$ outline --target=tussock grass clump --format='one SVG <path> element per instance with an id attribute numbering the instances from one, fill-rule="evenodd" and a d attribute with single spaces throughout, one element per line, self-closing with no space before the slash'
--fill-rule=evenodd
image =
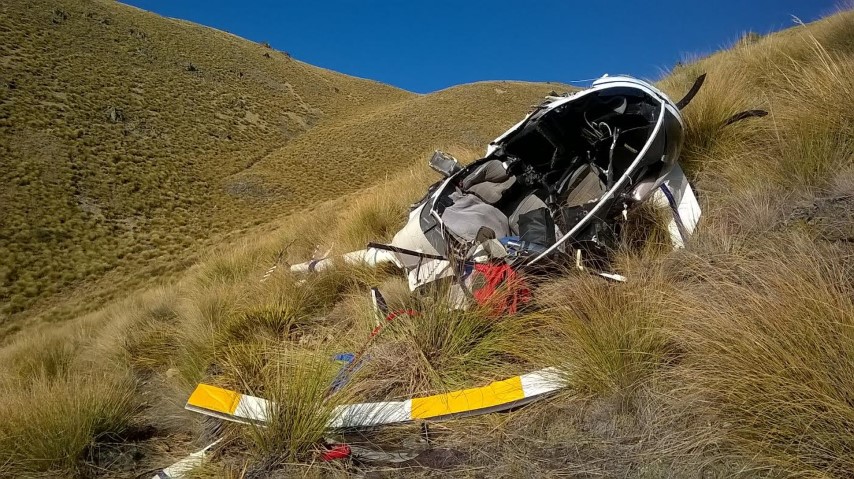
<path id="1" fill-rule="evenodd" d="M 338 366 L 331 358 L 331 354 L 319 350 L 303 349 L 271 345 L 253 352 L 241 351 L 242 358 L 231 357 L 240 361 L 239 365 L 231 360 L 226 362 L 226 367 L 237 367 L 236 375 L 243 376 L 242 370 L 249 365 L 250 369 L 261 372 L 258 378 L 247 378 L 241 389 L 251 394 L 263 397 L 271 401 L 268 413 L 269 420 L 264 426 L 256 425 L 241 428 L 242 435 L 256 456 L 256 460 L 265 468 L 274 468 L 294 462 L 310 460 L 319 447 L 334 408 L 343 396 L 329 397 L 329 389 Z"/>
<path id="2" fill-rule="evenodd" d="M 725 437 L 740 455 L 797 475 L 844 475 L 854 470 L 854 442 L 850 433 L 854 423 L 854 309 L 850 269 L 833 251 L 824 250 L 801 238 L 792 238 L 784 246 L 769 244 L 755 250 L 752 256 L 730 255 L 726 260 L 738 274 L 728 277 L 718 276 L 683 292 L 678 303 L 682 321 L 676 324 L 675 333 L 685 351 L 684 363 L 673 372 L 679 383 L 676 391 L 722 424 Z"/>
<path id="3" fill-rule="evenodd" d="M 675 102 L 686 93 L 696 78 L 706 72 L 707 77 L 700 91 L 685 111 L 685 142 L 680 157 L 680 163 L 685 170 L 691 172 L 720 169 L 717 165 L 721 156 L 726 155 L 733 145 L 739 145 L 750 140 L 756 129 L 760 127 L 756 122 L 745 122 L 738 128 L 731 128 L 724 126 L 724 122 L 734 114 L 750 109 L 765 107 L 766 100 L 744 88 L 751 83 L 751 79 L 740 63 L 722 60 L 715 64 L 715 68 L 710 68 L 710 60 L 699 62 L 680 68 L 671 75 L 659 82 L 659 86 L 670 94 Z"/>
<path id="4" fill-rule="evenodd" d="M 245 241 L 236 245 L 230 245 L 232 248 L 220 248 L 209 256 L 199 269 L 197 279 L 198 283 L 205 286 L 224 285 L 253 280 L 253 275 L 257 275 L 260 280 L 259 265 L 275 258 L 270 248 Z"/>
<path id="5" fill-rule="evenodd" d="M 219 286 L 211 288 L 200 287 L 192 291 L 193 299 L 180 313 L 181 320 L 178 333 L 180 347 L 175 354 L 177 367 L 188 388 L 204 379 L 212 365 L 216 350 L 221 344 L 218 340 L 217 333 L 227 319 L 237 311 L 236 305 L 240 298 L 238 289 L 233 286 Z"/>
<path id="6" fill-rule="evenodd" d="M 647 201 L 631 212 L 621 231 L 620 243 L 612 254 L 613 268 L 618 271 L 628 267 L 620 263 L 639 258 L 660 258 L 672 251 L 672 243 L 669 235 L 668 226 L 672 214 L 669 207 L 662 207 Z"/>
<path id="7" fill-rule="evenodd" d="M 180 300 L 175 290 L 161 287 L 147 292 L 139 297 L 116 305 L 110 310 L 108 323 L 95 342 L 95 350 L 86 354 L 89 360 L 99 362 L 110 356 L 121 364 L 126 364 L 139 373 L 150 373 L 164 370 L 172 363 L 172 354 L 177 347 L 177 340 Z"/>
<path id="8" fill-rule="evenodd" d="M 850 143 L 852 116 L 836 99 L 849 95 L 852 88 L 850 69 L 852 64 L 842 36 L 827 34 L 841 23 L 850 24 L 852 16 L 846 13 L 823 21 L 808 30 L 796 28 L 783 34 L 766 37 L 753 44 L 711 56 L 677 69 L 658 84 L 674 98 L 679 98 L 698 74 L 706 72 L 708 76 L 703 88 L 685 111 L 686 131 L 685 145 L 680 160 L 705 192 L 719 195 L 757 188 L 757 178 L 792 191 L 824 187 L 829 173 L 850 162 L 852 155 Z M 724 121 L 734 113 L 757 108 L 766 109 L 771 114 L 763 120 L 749 119 L 725 127 Z"/>
<path id="9" fill-rule="evenodd" d="M 337 290 L 333 285 L 323 284 L 328 274 L 310 279 L 304 283 L 299 283 L 291 277 L 284 276 L 262 284 L 254 282 L 242 288 L 242 294 L 235 310 L 218 325 L 221 331 L 221 344 L 247 339 L 253 336 L 266 334 L 276 338 L 287 339 L 293 338 L 300 328 L 308 326 L 317 319 L 315 315 L 319 310 L 327 306 L 330 301 L 334 303 Z"/>
<path id="10" fill-rule="evenodd" d="M 331 334 L 340 335 L 327 320 L 328 314 L 338 302 L 355 293 L 365 295 L 368 285 L 377 284 L 386 273 L 372 268 L 337 265 L 336 267 L 300 278 L 287 273 L 278 274 L 263 282 L 251 276 L 240 282 L 213 286 L 198 285 L 190 294 L 190 301 L 181 309 L 176 366 L 189 383 L 197 382 L 212 371 L 218 370 L 221 352 L 233 347 L 243 347 L 266 341 L 284 343 L 325 342 Z"/>
<path id="11" fill-rule="evenodd" d="M 25 381 L 38 377 L 42 377 L 50 379 L 65 376 L 70 370 L 77 353 L 77 345 L 74 340 L 61 334 L 47 333 L 34 334 L 18 341 L 6 350 L 3 358 L 7 375 Z"/>
<path id="12" fill-rule="evenodd" d="M 339 239 L 341 251 L 363 249 L 367 243 L 372 241 L 379 242 L 390 241 L 392 237 L 405 222 L 408 204 L 417 200 L 420 193 L 424 188 L 420 183 L 424 182 L 425 175 L 416 175 L 413 171 L 406 175 L 400 175 L 386 182 L 382 187 L 376 187 L 358 199 L 339 216 L 337 236 Z"/>
<path id="13" fill-rule="evenodd" d="M 493 317 L 490 310 L 483 308 L 465 311 L 445 310 L 445 305 L 430 304 L 421 309 L 418 317 L 391 326 L 391 335 L 402 334 L 404 343 L 419 359 L 427 374 L 434 377 L 433 387 L 452 387 L 465 385 L 468 378 L 482 374 L 490 369 L 503 359 L 512 357 L 511 336 L 515 332 L 511 326 L 514 320 L 507 319 L 500 321 Z"/>
<path id="14" fill-rule="evenodd" d="M 403 313 L 387 323 L 374 339 L 368 337 L 376 323 L 376 318 L 366 302 L 362 314 L 362 338 L 353 342 L 356 348 L 367 347 L 362 368 L 354 379 L 351 392 L 361 398 L 376 400 L 393 397 L 407 397 L 430 394 L 479 385 L 523 371 L 528 365 L 527 360 L 533 356 L 531 336 L 538 326 L 537 317 L 530 315 L 500 316 L 489 305 L 463 310 L 453 309 L 450 303 L 430 297 L 408 301 L 402 309 L 415 312 L 414 317 Z M 440 292 L 436 298 L 446 298 Z"/>
<path id="15" fill-rule="evenodd" d="M 781 95 L 781 106 L 777 119 L 780 131 L 779 149 L 775 151 L 779 156 L 776 174 L 789 186 L 825 186 L 829 173 L 851 164 L 854 153 L 854 115 L 848 110 L 843 108 L 834 99 L 847 97 L 854 94 L 854 64 L 829 53 L 821 44 L 813 43 L 813 50 L 816 59 L 810 68 L 792 61 L 787 72 L 780 75 L 785 83 L 785 93 Z M 811 108 L 803 108 L 806 103 Z"/>
<path id="16" fill-rule="evenodd" d="M 548 326 L 543 341 L 550 363 L 563 369 L 572 390 L 584 394 L 600 396 L 621 391 L 630 391 L 640 386 L 658 370 L 678 356 L 678 350 L 662 329 L 672 322 L 664 292 L 670 287 L 659 277 L 634 269 L 630 274 L 631 280 L 625 284 L 614 284 L 602 278 L 586 275 L 572 275 L 568 278 L 556 281 L 544 287 L 538 295 L 545 308 L 542 313 Z"/>
<path id="17" fill-rule="evenodd" d="M 124 434 L 129 430 L 138 407 L 133 382 L 123 376 L 91 375 L 86 377 L 62 377 L 58 378 L 34 377 L 27 387 L 2 385 L 0 390 L 3 400 L 0 409 L 3 419 L 0 423 L 0 474 L 9 477 L 25 477 L 40 473 L 67 476 L 77 476 L 91 459 L 88 455 L 99 443 L 121 441 Z"/>

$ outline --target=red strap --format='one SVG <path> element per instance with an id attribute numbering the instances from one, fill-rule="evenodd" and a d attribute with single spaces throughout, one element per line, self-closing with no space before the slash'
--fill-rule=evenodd
<path id="1" fill-rule="evenodd" d="M 347 368 L 350 368 L 357 364 L 361 357 L 368 348 L 377 334 L 390 322 L 396 318 L 403 315 L 414 317 L 420 314 L 416 311 L 411 309 L 404 309 L 400 310 L 397 310 L 390 313 L 386 316 L 385 321 L 375 327 L 372 331 L 369 337 L 363 346 L 355 355 L 353 360 Z"/>
<path id="2" fill-rule="evenodd" d="M 351 449 L 349 445 L 345 444 L 337 444 L 326 450 L 321 452 L 321 459 L 324 461 L 329 461 L 347 458 L 351 455 Z"/>
<path id="3" fill-rule="evenodd" d="M 410 309 L 403 309 L 394 311 L 388 314 L 385 319 L 385 323 L 382 323 L 376 326 L 369 336 L 372 338 L 378 334 L 385 326 L 386 323 L 390 322 L 399 316 L 403 315 L 407 315 L 411 317 L 417 316 L 419 314 L 417 311 Z"/>
<path id="4" fill-rule="evenodd" d="M 506 264 L 478 264 L 474 265 L 475 271 L 483 275 L 485 284 L 477 290 L 473 291 L 473 295 L 478 304 L 495 304 L 495 311 L 496 315 L 516 313 L 520 304 L 527 303 L 530 299 L 530 290 L 522 278 L 513 268 Z M 506 285 L 508 289 L 496 296 L 497 291 L 502 285 Z"/>

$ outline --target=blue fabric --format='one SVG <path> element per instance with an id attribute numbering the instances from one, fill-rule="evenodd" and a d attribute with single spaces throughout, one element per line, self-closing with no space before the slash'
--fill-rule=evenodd
<path id="1" fill-rule="evenodd" d="M 333 361 L 344 362 L 332 383 L 329 392 L 334 393 L 341 389 L 349 380 L 351 374 L 356 372 L 360 369 L 363 362 L 370 358 L 366 356 L 361 359 L 357 363 L 353 364 L 356 359 L 356 355 L 353 353 L 340 353 L 333 356 Z"/>

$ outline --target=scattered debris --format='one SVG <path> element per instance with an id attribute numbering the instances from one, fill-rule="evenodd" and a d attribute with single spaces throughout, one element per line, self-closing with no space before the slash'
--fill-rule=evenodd
<path id="1" fill-rule="evenodd" d="M 674 248 L 682 248 L 699 221 L 701 210 L 687 178 L 677 162 L 683 139 L 684 124 L 680 110 L 689 104 L 706 79 L 702 74 L 683 99 L 675 103 L 651 84 L 629 77 L 602 77 L 591 88 L 566 96 L 550 96 L 519 123 L 489 144 L 486 156 L 465 167 L 447 153 L 437 151 L 430 160 L 430 166 L 445 178 L 430 186 L 425 197 L 412 206 L 407 224 L 396 234 L 390 245 L 369 244 L 367 249 L 342 255 L 343 262 L 373 265 L 390 262 L 405 270 L 412 290 L 441 279 L 452 280 L 461 303 L 479 302 L 516 274 L 540 274 L 557 271 L 575 261 L 576 268 L 621 282 L 626 278 L 611 272 L 601 272 L 619 237 L 629 211 L 649 199 L 673 212 L 668 228 Z M 291 266 L 293 272 L 319 271 L 333 264 L 330 258 Z M 476 296 L 471 288 L 483 282 L 474 279 L 494 267 L 503 272 L 487 278 L 487 290 Z M 757 110 L 736 114 L 729 122 L 763 114 Z M 506 312 L 512 312 L 519 304 L 515 302 Z"/>
<path id="2" fill-rule="evenodd" d="M 698 224 L 702 212 L 688 180 L 677 162 L 683 140 L 684 121 L 680 112 L 698 92 L 706 76 L 702 74 L 683 99 L 675 103 L 651 84 L 626 76 L 598 78 L 589 89 L 565 96 L 550 95 L 521 121 L 488 145 L 485 157 L 465 167 L 447 153 L 436 151 L 429 165 L 443 176 L 410 210 L 408 221 L 389 244 L 369 243 L 364 250 L 350 252 L 333 261 L 328 252 L 289 268 L 296 273 L 312 273 L 332 267 L 335 263 L 377 265 L 389 262 L 406 271 L 411 291 L 440 280 L 450 282 L 451 305 L 462 308 L 474 303 L 494 305 L 496 315 L 514 314 L 529 301 L 533 291 L 527 279 L 571 267 L 623 283 L 626 277 L 602 269 L 616 245 L 629 211 L 650 199 L 673 214 L 667 228 L 674 248 L 682 248 Z M 542 398 L 568 386 L 559 368 L 551 367 L 474 388 L 405 400 L 342 405 L 335 408 L 327 425 L 330 430 L 356 429 L 417 421 L 430 422 L 507 410 Z M 188 399 L 185 409 L 237 423 L 265 424 L 273 404 L 265 399 L 200 383 Z M 390 311 L 380 292 L 372 287 L 371 296 L 378 322 L 360 351 L 334 356 L 344 364 L 330 387 L 330 395 L 340 390 L 365 358 L 368 347 L 383 327 L 400 315 L 417 316 L 412 310 Z M 422 452 L 386 452 L 328 441 L 320 456 L 324 461 L 359 456 L 392 463 L 417 464 Z M 752 109 L 729 118 L 724 125 L 768 113 Z M 453 463 L 456 451 L 427 450 Z M 260 281 L 264 282 L 277 270 L 282 254 Z"/>
<path id="3" fill-rule="evenodd" d="M 346 444 L 335 444 L 325 450 L 321 452 L 321 460 L 326 461 L 330 461 L 347 458 L 351 456 L 352 450 L 350 446 Z"/>
<path id="4" fill-rule="evenodd" d="M 403 309 L 389 312 L 389 308 L 377 287 L 371 289 L 371 297 L 377 319 L 375 328 L 371 332 L 365 343 L 357 353 L 344 353 L 335 356 L 334 360 L 346 362 L 334 380 L 330 388 L 330 394 L 335 393 L 348 382 L 350 376 L 361 368 L 362 362 L 368 358 L 364 355 L 374 340 L 385 327 L 389 323 L 400 316 L 417 317 L 419 313 L 411 309 Z"/>
<path id="5" fill-rule="evenodd" d="M 359 369 L 361 364 L 357 360 L 357 355 L 353 353 L 341 353 L 335 355 L 332 360 L 343 363 L 339 372 L 333 380 L 328 393 L 333 394 L 341 389 L 349 380 L 349 375 L 355 372 Z"/>
<path id="6" fill-rule="evenodd" d="M 189 476 L 188 475 L 193 469 L 203 464 L 208 452 L 222 440 L 222 437 L 199 451 L 195 452 L 166 468 L 154 475 L 152 479 L 182 479 Z"/>
<path id="7" fill-rule="evenodd" d="M 768 111 L 757 109 L 747 110 L 736 114 L 730 117 L 723 122 L 723 126 L 728 126 L 739 121 L 750 118 L 757 117 L 763 117 L 768 115 Z"/>
<path id="8" fill-rule="evenodd" d="M 287 251 L 294 242 L 295 241 L 291 241 L 290 243 L 280 250 L 273 265 L 266 271 L 264 275 L 260 281 L 262 283 L 268 280 L 284 260 L 284 256 Z"/>
<path id="9" fill-rule="evenodd" d="M 371 266 L 375 266 L 384 263 L 393 262 L 391 263 L 399 264 L 396 256 L 393 252 L 370 247 L 369 249 L 357 251 L 345 254 L 340 259 L 346 264 L 365 264 Z M 329 257 L 329 251 L 320 258 L 291 266 L 291 271 L 296 272 L 315 272 L 322 271 L 334 265 L 334 259 Z"/>
<path id="10" fill-rule="evenodd" d="M 421 467 L 436 470 L 448 469 L 463 463 L 466 457 L 462 452 L 446 448 L 435 448 L 425 445 L 415 448 L 378 448 L 374 445 L 367 446 L 363 445 L 336 443 L 329 443 L 325 451 L 321 452 L 321 458 L 327 461 L 347 458 L 351 458 L 359 462 L 368 464 L 389 466 L 398 468 Z"/>
<path id="11" fill-rule="evenodd" d="M 278 267 L 278 262 L 270 267 L 265 273 L 260 282 L 265 282 L 275 271 Z"/>
<path id="12" fill-rule="evenodd" d="M 604 277 L 604 278 L 619 282 L 627 282 L 627 278 L 624 276 L 619 274 L 613 273 L 609 273 L 601 272 L 597 275 Z"/>

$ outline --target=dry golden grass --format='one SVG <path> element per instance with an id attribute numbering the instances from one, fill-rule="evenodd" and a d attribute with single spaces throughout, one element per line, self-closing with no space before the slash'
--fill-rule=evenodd
<path id="1" fill-rule="evenodd" d="M 672 332 L 684 353 L 681 363 L 670 372 L 676 382 L 675 391 L 718 420 L 725 438 L 734 448 L 734 452 L 746 458 L 759 457 L 766 467 L 801 476 L 845 476 L 854 469 L 854 441 L 849 433 L 854 421 L 852 380 L 854 376 L 854 306 L 849 259 L 839 256 L 840 251 L 815 243 L 807 237 L 795 234 L 763 241 L 752 249 L 750 256 L 723 253 L 720 258 L 734 274 L 697 274 L 674 298 L 674 316 L 683 319 L 674 323 Z"/>
<path id="2" fill-rule="evenodd" d="M 326 400 L 331 382 L 337 369 L 335 363 L 331 362 L 329 354 L 313 350 L 292 350 L 273 346 L 246 354 L 245 350 L 234 356 L 235 364 L 229 362 L 227 367 L 244 370 L 247 362 L 255 361 L 254 368 L 261 371 L 260 377 L 247 378 L 241 389 L 273 401 L 275 405 L 270 411 L 270 421 L 264 426 L 255 425 L 239 429 L 265 469 L 302 461 L 307 462 L 313 460 L 326 431 L 326 425 L 336 404 L 335 400 Z"/>
<path id="3" fill-rule="evenodd" d="M 358 306 L 351 309 L 359 319 L 351 330 L 365 332 L 353 339 L 350 351 L 359 351 L 367 345 L 366 360 L 359 371 L 355 374 L 347 391 L 359 401 L 376 401 L 434 394 L 481 385 L 529 369 L 534 346 L 531 336 L 539 325 L 538 319 L 527 314 L 498 319 L 490 306 L 465 311 L 453 310 L 440 292 L 426 297 L 409 299 L 402 302 L 390 301 L 392 308 L 417 312 L 416 316 L 400 315 L 386 325 L 377 338 L 369 342 L 368 334 L 377 323 L 366 296 L 360 299 Z"/>
<path id="4" fill-rule="evenodd" d="M 385 85 L 313 67 L 267 47 L 216 30 L 161 17 L 114 2 L 94 0 L 65 0 L 58 2 L 13 0 L 0 6 L 0 181 L 0 201 L 4 206 L 0 232 L 0 334 L 18 329 L 27 317 L 56 321 L 97 309 L 107 301 L 163 279 L 172 280 L 213 246 L 279 216 L 368 187 L 422 159 L 437 146 L 452 144 L 479 147 L 518 119 L 520 113 L 551 89 L 551 85 L 509 82 L 462 86 L 428 95 L 417 95 Z"/>
<path id="5" fill-rule="evenodd" d="M 409 203 L 419 197 L 432 174 L 414 160 L 437 146 L 459 145 L 454 153 L 468 161 L 491 130 L 484 117 L 466 118 L 465 107 L 440 119 L 423 117 L 432 101 L 443 105 L 479 101 L 488 109 L 495 84 L 482 84 L 397 100 L 376 109 L 368 98 L 359 115 L 323 120 L 247 170 L 269 182 L 277 169 L 294 166 L 283 151 L 306 152 L 314 141 L 333 156 L 349 155 L 339 170 L 318 173 L 319 164 L 298 166 L 339 188 L 374 185 L 356 194 L 316 204 L 306 213 L 276 219 L 223 243 L 173 284 L 152 289 L 61 325 L 35 325 L 8 339 L 0 352 L 0 402 L 5 423 L 0 426 L 0 474 L 15 476 L 82 474 L 132 477 L 134 470 L 168 464 L 221 432 L 181 409 L 186 396 L 200 380 L 277 400 L 273 428 L 228 427 L 224 444 L 197 477 L 328 477 L 385 472 L 380 466 L 318 463 L 316 453 L 331 406 L 343 401 L 400 397 L 475 385 L 548 365 L 560 366 L 572 386 L 556 397 L 515 411 L 434 425 L 432 451 L 454 451 L 439 471 L 417 468 L 405 474 L 468 477 L 847 477 L 854 474 L 854 301 L 854 223 L 850 214 L 854 184 L 853 115 L 842 100 L 854 92 L 854 14 L 845 12 L 813 24 L 737 44 L 731 49 L 677 68 L 659 84 L 679 98 L 700 71 L 709 73 L 707 84 L 685 112 L 688 128 L 684 159 L 704 207 L 703 223 L 684 251 L 672 252 L 665 242 L 658 210 L 635 211 L 623 249 L 615 253 L 613 268 L 630 279 L 621 285 L 570 271 L 536 290 L 537 311 L 495 319 L 490 308 L 448 312 L 440 290 L 413 296 L 394 270 L 343 266 L 302 278 L 287 273 L 287 263 L 307 260 L 315 250 L 341 252 L 363 247 L 367 240 L 387 240 L 404 221 Z M 367 360 L 340 395 L 323 400 L 338 366 L 330 355 L 361 350 L 375 324 L 367 289 L 378 284 L 394 308 L 416 308 L 421 316 L 394 320 L 370 345 Z M 406 122 L 429 133 L 429 142 L 414 144 L 385 130 L 373 142 L 363 134 L 374 125 Z M 417 425 L 363 433 L 378 446 L 416 443 Z M 341 152 L 320 134 L 322 125 L 339 134 L 354 134 L 359 151 Z M 771 115 L 722 127 L 721 122 L 739 110 L 766 107 Z M 374 178 L 345 176 L 349 170 L 378 159 L 387 154 Z M 118 463 L 108 458 L 141 450 L 143 458 Z M 280 268 L 262 284 L 261 275 L 281 257 Z M 42 408 L 23 407 L 34 394 L 44 399 Z M 134 440 L 134 431 L 148 426 L 150 439 Z M 332 198 L 333 190 L 294 203 Z M 96 452 L 112 441 L 113 456 Z M 340 77 L 318 70 L 331 83 Z M 460 125 L 480 124 L 473 134 Z"/>
<path id="6" fill-rule="evenodd" d="M 99 443 L 123 441 L 131 428 L 131 422 L 138 408 L 138 401 L 131 379 L 105 374 L 75 374 L 51 378 L 44 376 L 28 376 L 28 384 L 2 384 L 2 394 L 4 401 L 0 409 L 4 417 L 0 430 L 0 473 L 9 477 L 25 477 L 39 473 L 49 476 L 81 473 L 97 451 Z"/>
<path id="7" fill-rule="evenodd" d="M 594 276 L 580 276 L 576 274 L 562 281 L 556 281 L 542 289 L 540 300 L 543 304 L 543 314 L 549 327 L 546 331 L 548 346 L 556 348 L 552 353 L 552 364 L 564 366 L 566 378 L 574 391 L 584 394 L 603 395 L 636 388 L 659 368 L 664 367 L 672 360 L 676 352 L 663 328 L 669 324 L 667 309 L 663 307 L 667 292 L 672 286 L 660 278 L 648 278 L 643 270 L 635 269 L 628 284 L 612 284 Z"/>

